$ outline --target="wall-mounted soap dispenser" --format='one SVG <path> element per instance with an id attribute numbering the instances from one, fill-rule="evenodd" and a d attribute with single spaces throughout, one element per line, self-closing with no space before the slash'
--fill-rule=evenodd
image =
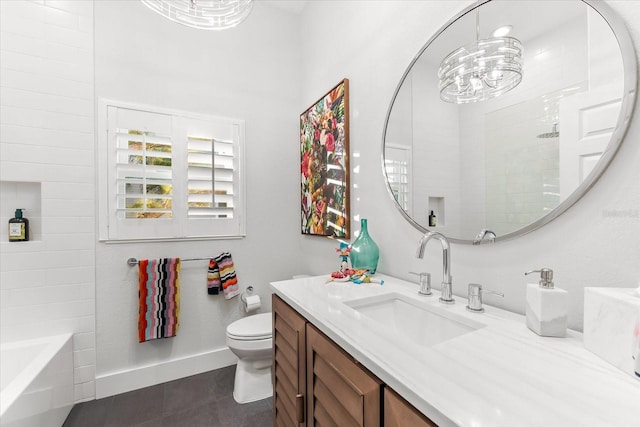
<path id="1" fill-rule="evenodd" d="M 568 295 L 567 291 L 554 287 L 553 278 L 553 270 L 547 268 L 543 268 L 539 270 L 534 270 L 524 273 L 527 275 L 536 272 L 540 272 L 540 281 L 536 284 L 533 283 L 527 284 L 526 295 L 526 322 L 529 329 L 542 336 L 557 337 L 562 337 L 566 336 L 567 323 L 567 311 Z"/>

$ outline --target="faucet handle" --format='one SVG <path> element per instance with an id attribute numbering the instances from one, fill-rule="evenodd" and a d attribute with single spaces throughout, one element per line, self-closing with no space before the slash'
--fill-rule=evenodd
<path id="1" fill-rule="evenodd" d="M 480 245 L 483 240 L 488 236 L 491 243 L 494 243 L 496 238 L 496 234 L 492 230 L 485 228 L 484 228 L 477 234 L 472 243 L 474 245 Z"/>
<path id="2" fill-rule="evenodd" d="M 421 295 L 428 296 L 432 295 L 431 286 L 431 274 L 427 272 L 418 272 L 420 273 L 412 272 L 408 273 L 416 275 L 420 278 L 419 279 L 420 288 L 418 292 Z"/>
<path id="3" fill-rule="evenodd" d="M 482 294 L 487 293 L 497 295 L 504 297 L 503 293 L 491 290 L 483 289 L 481 284 L 469 283 L 468 288 L 468 304 L 466 307 L 466 309 L 472 312 L 484 312 L 484 309 L 482 305 Z"/>

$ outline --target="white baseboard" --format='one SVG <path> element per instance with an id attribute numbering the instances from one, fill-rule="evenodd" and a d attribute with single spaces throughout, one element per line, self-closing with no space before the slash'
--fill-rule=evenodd
<path id="1" fill-rule="evenodd" d="M 96 399 L 110 396 L 178 379 L 216 369 L 232 365 L 237 363 L 237 358 L 227 347 L 213 351 L 199 354 L 146 366 L 136 368 L 129 370 L 100 375 L 96 377 Z"/>

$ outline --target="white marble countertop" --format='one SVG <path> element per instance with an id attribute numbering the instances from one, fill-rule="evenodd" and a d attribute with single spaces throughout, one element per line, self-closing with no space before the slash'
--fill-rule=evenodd
<path id="1" fill-rule="evenodd" d="M 529 426 L 590 426 L 640 427 L 640 382 L 612 366 L 584 348 L 581 334 L 570 330 L 566 338 L 540 337 L 528 329 L 523 316 L 485 305 L 485 313 L 471 313 L 466 310 L 466 299 L 457 298 L 453 306 L 438 303 L 438 291 L 431 297 L 418 296 L 418 285 L 377 273 L 376 278 L 385 279 L 384 285 L 326 282 L 328 275 L 270 283 L 273 291 L 388 385 L 440 426 L 498 427 Z M 392 292 L 417 300 L 420 304 L 433 305 L 484 325 L 479 329 L 429 347 L 421 346 L 366 317 L 343 302 Z"/>

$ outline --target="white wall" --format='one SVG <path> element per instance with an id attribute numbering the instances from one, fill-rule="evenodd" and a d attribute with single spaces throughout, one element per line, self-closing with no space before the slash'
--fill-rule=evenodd
<path id="1" fill-rule="evenodd" d="M 0 1 L 0 186 L 0 220 L 2 227 L 0 250 L 0 341 L 6 342 L 42 336 L 73 332 L 75 399 L 82 400 L 94 397 L 95 357 L 94 215 L 93 52 L 93 2 L 45 1 L 36 2 Z M 6 222 L 23 204 L 28 209 L 24 216 L 31 219 L 32 241 L 7 243 Z"/>
<path id="2" fill-rule="evenodd" d="M 229 323 L 245 315 L 237 298 L 227 301 L 221 296 L 209 296 L 206 292 L 206 261 L 186 262 L 182 264 L 180 329 L 176 338 L 143 343 L 137 343 L 137 269 L 126 265 L 127 258 L 188 257 L 208 257 L 227 251 L 231 252 L 241 288 L 251 284 L 262 298 L 262 311 L 270 311 L 269 281 L 285 279 L 307 270 L 298 261 L 297 236 L 299 232 L 299 157 L 298 153 L 299 45 L 294 35 L 297 28 L 296 17 L 257 1 L 252 13 L 239 27 L 220 32 L 196 30 L 173 23 L 150 11 L 139 2 L 100 1 L 95 3 L 96 97 L 151 105 L 245 120 L 246 141 L 247 237 L 239 240 L 108 244 L 98 243 L 96 251 L 97 347 L 97 396 L 100 397 L 236 363 L 225 344 L 225 329 Z"/>
<path id="3" fill-rule="evenodd" d="M 436 285 L 441 277 L 441 250 L 436 243 L 428 247 L 424 260 L 417 260 L 414 254 L 420 234 L 403 220 L 390 201 L 380 169 L 381 142 L 384 118 L 394 90 L 406 67 L 429 37 L 460 10 L 469 5 L 471 1 L 377 1 L 364 4 L 358 1 L 313 1 L 308 5 L 302 18 L 302 42 L 311 52 L 331 46 L 337 47 L 330 57 L 305 56 L 301 109 L 342 77 L 350 78 L 351 152 L 360 156 L 353 159 L 352 167 L 360 166 L 359 173 L 352 174 L 352 214 L 368 218 L 369 232 L 381 248 L 380 271 L 410 280 L 416 280 L 408 271 L 431 271 Z M 629 287 L 638 285 L 640 278 L 640 178 L 640 111 L 636 110 L 624 143 L 611 165 L 591 191 L 567 212 L 545 227 L 515 240 L 489 245 L 474 246 L 452 245 L 452 270 L 454 294 L 466 297 L 467 283 L 474 282 L 505 293 L 504 299 L 488 296 L 486 302 L 522 314 L 525 307 L 525 283 L 530 280 L 523 276 L 524 271 L 547 266 L 554 269 L 556 285 L 570 292 L 569 322 L 572 328 L 582 329 L 583 287 L 588 286 Z M 313 273 L 322 274 L 334 270 L 333 242 L 300 237 L 306 261 Z M 640 3 L 636 1 L 607 1 L 629 27 L 637 52 L 640 45 Z M 352 220 L 352 226 L 357 230 L 359 224 Z"/>

